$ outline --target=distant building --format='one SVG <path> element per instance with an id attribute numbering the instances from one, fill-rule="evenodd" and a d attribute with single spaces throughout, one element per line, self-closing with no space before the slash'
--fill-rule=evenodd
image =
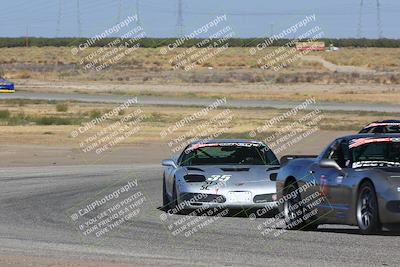
<path id="1" fill-rule="evenodd" d="M 299 51 L 325 51 L 325 43 L 323 42 L 297 42 L 296 45 L 296 50 Z"/>

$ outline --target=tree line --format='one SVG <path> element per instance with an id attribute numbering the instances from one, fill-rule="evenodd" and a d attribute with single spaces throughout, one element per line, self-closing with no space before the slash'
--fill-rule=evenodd
<path id="1" fill-rule="evenodd" d="M 43 47 L 47 46 L 60 47 L 78 47 L 78 46 L 86 43 L 89 39 L 85 38 L 60 38 L 22 37 L 14 38 L 2 37 L 0 40 L 0 47 L 22 47 L 26 46 Z M 396 48 L 400 47 L 400 39 L 358 39 L 354 38 L 342 39 L 330 39 L 326 38 L 318 40 L 325 42 L 326 46 L 333 45 L 339 47 L 373 47 Z M 138 43 L 140 47 L 153 48 L 167 46 L 180 40 L 176 38 L 142 38 L 135 43 L 128 44 L 128 47 Z M 227 41 L 230 47 L 254 47 L 263 42 L 269 38 L 232 38 Z M 105 46 L 113 42 L 116 38 L 105 38 L 96 41 L 90 46 L 95 47 L 100 47 Z M 200 43 L 205 43 L 203 39 L 187 39 L 179 46 L 184 47 L 190 47 Z M 282 46 L 290 42 L 290 39 L 280 39 L 273 42 L 272 46 Z M 211 43 L 217 40 L 210 40 Z"/>

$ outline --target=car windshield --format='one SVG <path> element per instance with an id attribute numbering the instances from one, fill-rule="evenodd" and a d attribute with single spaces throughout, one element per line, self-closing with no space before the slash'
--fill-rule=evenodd
<path id="1" fill-rule="evenodd" d="M 350 146 L 352 153 L 353 168 L 366 167 L 392 166 L 396 167 L 400 167 L 400 138 L 362 138 L 350 141 Z"/>
<path id="2" fill-rule="evenodd" d="M 205 165 L 276 165 L 279 163 L 274 153 L 265 146 L 260 144 L 246 144 L 214 144 L 194 145 L 185 150 L 182 157 L 181 164 L 182 166 Z"/>

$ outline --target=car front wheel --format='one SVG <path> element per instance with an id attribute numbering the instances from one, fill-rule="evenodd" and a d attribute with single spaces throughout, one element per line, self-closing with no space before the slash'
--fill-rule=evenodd
<path id="1" fill-rule="evenodd" d="M 284 196 L 284 219 L 286 224 L 287 230 L 295 230 L 300 229 L 303 224 L 302 219 L 303 212 L 302 208 L 300 204 L 301 198 L 299 191 L 296 189 L 298 188 L 296 183 L 292 183 L 286 188 L 286 192 Z"/>
<path id="2" fill-rule="evenodd" d="M 379 232 L 381 229 L 381 225 L 379 219 L 378 204 L 374 187 L 370 182 L 364 182 L 360 187 L 358 194 L 356 210 L 357 223 L 360 229 L 363 234 L 371 234 Z"/>
<path id="3" fill-rule="evenodd" d="M 166 184 L 165 177 L 163 179 L 163 208 L 168 209 L 170 208 L 170 200 L 168 196 L 166 188 Z"/>

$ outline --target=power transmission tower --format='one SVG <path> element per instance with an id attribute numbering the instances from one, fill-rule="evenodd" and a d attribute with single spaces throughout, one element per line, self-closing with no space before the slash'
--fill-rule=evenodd
<path id="1" fill-rule="evenodd" d="M 363 0 L 360 1 L 359 14 L 359 19 L 358 24 L 357 37 L 360 38 L 361 38 L 362 34 L 362 20 L 363 4 Z"/>
<path id="2" fill-rule="evenodd" d="M 61 23 L 63 7 L 63 0 L 59 0 L 59 6 L 58 13 L 57 24 L 56 33 L 56 37 L 58 37 L 60 33 Z"/>
<path id="3" fill-rule="evenodd" d="M 382 23 L 381 19 L 380 2 L 381 1 L 377 0 L 377 23 L 378 33 L 378 37 L 381 38 L 383 37 Z"/>
<path id="4" fill-rule="evenodd" d="M 118 4 L 117 17 L 116 23 L 119 23 L 121 21 L 122 5 L 122 0 L 118 0 Z"/>
<path id="5" fill-rule="evenodd" d="M 81 37 L 82 32 L 80 13 L 80 0 L 77 0 L 77 21 L 78 33 L 78 37 Z"/>
<path id="6" fill-rule="evenodd" d="M 143 24 L 141 24 L 140 9 L 140 5 L 139 0 L 136 0 L 136 8 L 137 22 L 137 26 L 141 26 Z"/>
<path id="7" fill-rule="evenodd" d="M 382 23 L 381 16 L 381 9 L 380 0 L 376 0 L 377 14 L 377 21 L 378 37 L 381 38 L 383 37 Z M 363 34 L 362 31 L 362 20 L 363 16 L 364 0 L 360 0 L 359 15 L 358 28 L 357 33 L 357 37 L 360 38 L 361 38 Z"/>
<path id="8" fill-rule="evenodd" d="M 25 43 L 25 46 L 28 47 L 29 45 L 29 24 L 27 24 L 26 27 Z"/>
<path id="9" fill-rule="evenodd" d="M 178 5 L 177 8 L 177 33 L 178 37 L 183 37 L 183 27 L 184 29 L 183 20 L 183 15 L 182 4 L 182 0 L 176 0 L 178 1 L 177 4 Z"/>
<path id="10" fill-rule="evenodd" d="M 274 23 L 271 23 L 270 26 L 270 36 L 273 36 L 274 34 Z"/>

